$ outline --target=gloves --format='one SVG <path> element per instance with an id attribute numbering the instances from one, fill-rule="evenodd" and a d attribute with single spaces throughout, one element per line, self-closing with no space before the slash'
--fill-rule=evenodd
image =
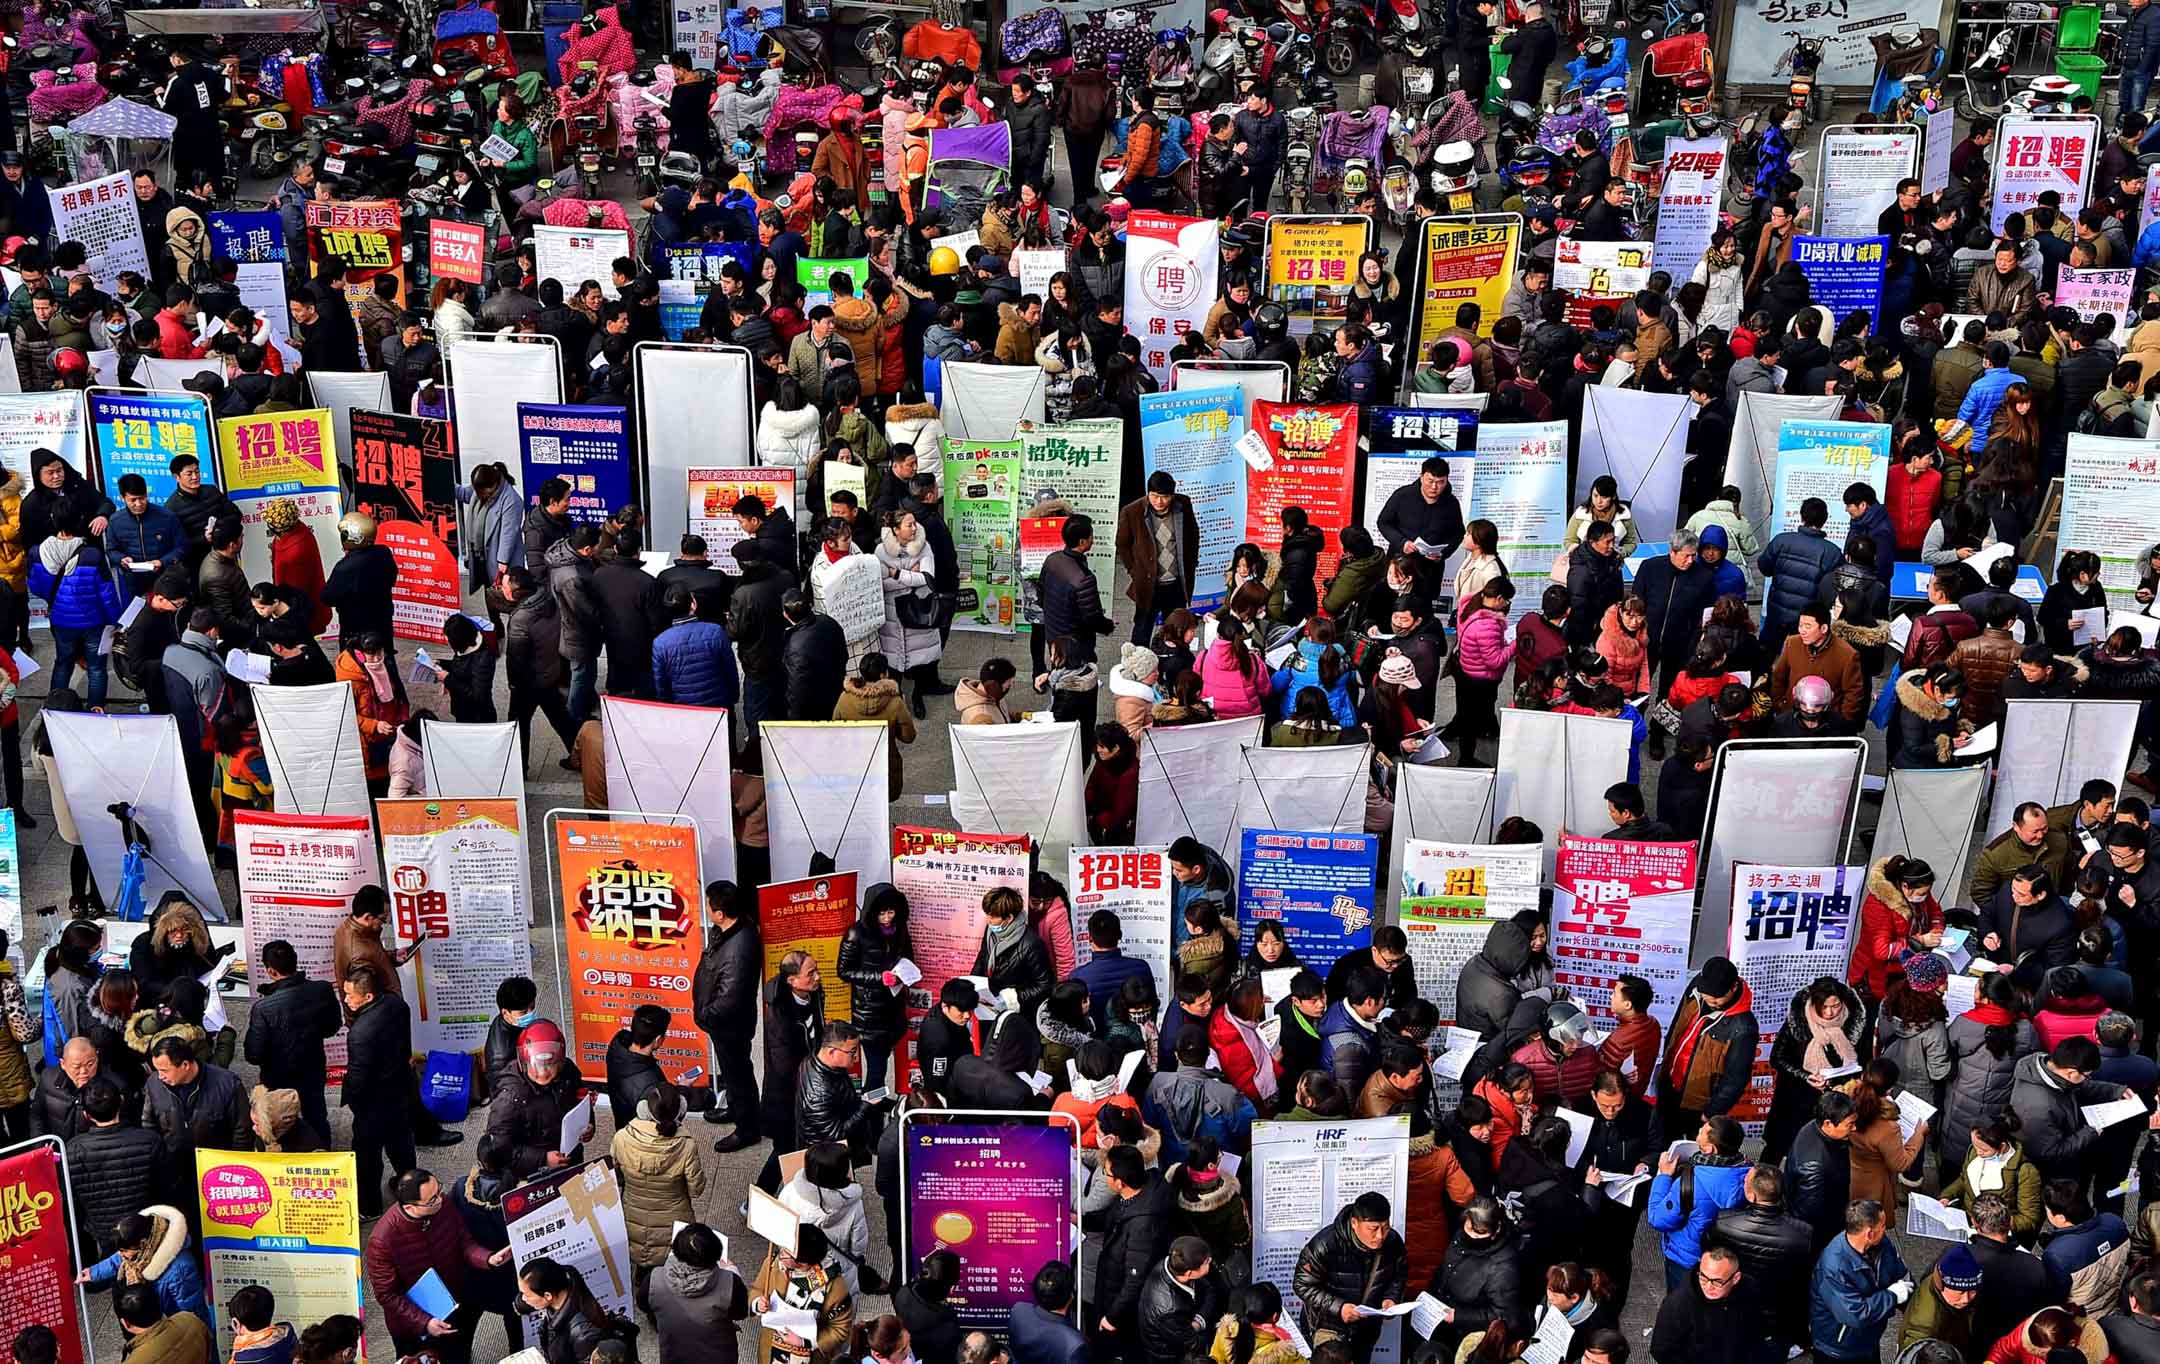
<path id="1" fill-rule="evenodd" d="M 1904 1306 L 1915 1290 L 1915 1283 L 1908 1277 L 1890 1285 L 1888 1290 L 1894 1298 L 1900 1308 Z"/>
<path id="2" fill-rule="evenodd" d="M 898 984 L 898 977 L 894 972 L 890 971 L 882 972 L 881 980 L 888 988 Z"/>
<path id="3" fill-rule="evenodd" d="M 1916 255 L 1925 256 L 1931 254 L 1933 247 L 1932 240 L 1922 240 L 1915 245 L 1913 249 Z"/>

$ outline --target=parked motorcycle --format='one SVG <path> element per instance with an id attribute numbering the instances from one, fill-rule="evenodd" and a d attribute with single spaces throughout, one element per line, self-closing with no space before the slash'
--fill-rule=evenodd
<path id="1" fill-rule="evenodd" d="M 1312 187 L 1312 175 L 1321 115 L 1315 108 L 1303 105 L 1291 108 L 1286 115 L 1287 133 L 1284 160 L 1284 187 L 1288 211 L 1294 214 L 1306 212 Z"/>
<path id="2" fill-rule="evenodd" d="M 2013 64 L 2014 30 L 2006 26 L 1997 30 L 1960 70 L 1964 91 L 1955 98 L 1956 111 L 1967 120 L 1998 115 L 2007 107 L 2010 97 L 2010 80 Z"/>
<path id="3" fill-rule="evenodd" d="M 1822 117 L 1818 93 L 1817 76 L 1823 59 L 1824 39 L 1798 35 L 1789 53 L 1782 63 L 1789 71 L 1786 124 L 1788 132 L 1796 134 Z"/>

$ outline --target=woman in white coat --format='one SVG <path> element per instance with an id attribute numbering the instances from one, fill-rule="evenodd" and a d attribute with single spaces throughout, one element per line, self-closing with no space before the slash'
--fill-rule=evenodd
<path id="1" fill-rule="evenodd" d="M 806 398 L 799 382 L 790 376 L 779 379 L 772 398 L 760 412 L 756 445 L 759 465 L 770 468 L 789 468 L 795 472 L 795 502 L 792 513 L 798 525 L 803 524 L 805 499 L 811 477 L 821 459 L 821 413 Z"/>
<path id="2" fill-rule="evenodd" d="M 889 446 L 904 444 L 913 447 L 917 458 L 917 472 L 933 475 L 943 486 L 943 448 L 945 434 L 938 408 L 927 401 L 919 384 L 910 382 L 901 389 L 895 402 L 885 413 L 885 435 Z"/>
<path id="3" fill-rule="evenodd" d="M 886 596 L 885 620 L 879 636 L 879 647 L 894 670 L 914 681 L 916 689 L 910 705 L 919 717 L 924 713 L 924 686 L 938 690 L 937 666 L 942 654 L 942 640 L 937 625 L 938 603 L 935 590 L 935 560 L 928 538 L 912 511 L 887 512 L 877 555 L 884 572 L 883 585 Z"/>

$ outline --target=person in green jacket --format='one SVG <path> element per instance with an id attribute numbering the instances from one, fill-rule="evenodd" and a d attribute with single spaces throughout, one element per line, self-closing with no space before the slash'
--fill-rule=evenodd
<path id="1" fill-rule="evenodd" d="M 539 162 L 537 139 L 526 119 L 523 103 L 516 93 L 506 87 L 497 100 L 495 122 L 489 133 L 517 147 L 516 155 L 506 161 L 484 156 L 477 159 L 483 170 L 499 171 L 505 192 L 529 187 L 534 183 Z"/>
<path id="2" fill-rule="evenodd" d="M 1955 1347 L 1963 1357 L 1971 1355 L 1974 1309 L 1983 1281 L 1982 1269 L 1972 1251 L 1963 1245 L 1954 1245 L 1919 1282 L 1905 1310 L 1898 1343 L 1901 1352 L 1924 1340 L 1938 1340 Z"/>
<path id="3" fill-rule="evenodd" d="M 1336 575 L 1329 582 L 1322 603 L 1323 611 L 1339 622 L 1349 610 L 1386 575 L 1386 554 L 1374 542 L 1369 531 L 1361 526 L 1345 526 L 1339 533 L 1342 555 Z"/>

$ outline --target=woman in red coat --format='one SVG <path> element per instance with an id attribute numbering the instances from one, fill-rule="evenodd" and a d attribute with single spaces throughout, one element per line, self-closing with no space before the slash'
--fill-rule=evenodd
<path id="1" fill-rule="evenodd" d="M 331 612 L 321 601 L 325 580 L 319 548 L 313 530 L 302 521 L 296 504 L 289 498 L 276 498 L 265 507 L 265 525 L 271 537 L 272 580 L 275 584 L 299 592 L 307 604 L 307 628 L 310 635 L 320 635 L 331 622 Z"/>
<path id="2" fill-rule="evenodd" d="M 1267 1016 L 1265 994 L 1259 976 L 1243 976 L 1209 1018 L 1209 1042 L 1220 1064 L 1223 1077 L 1251 1102 L 1262 1117 L 1272 1115 L 1279 1106 L 1280 1082 L 1284 1075 L 1277 1054 L 1260 1035 L 1258 1027 Z"/>
<path id="3" fill-rule="evenodd" d="M 1943 477 L 1938 465 L 1931 432 L 1916 429 L 1905 436 L 1899 450 L 1903 458 L 1888 471 L 1884 503 L 1895 533 L 1899 558 L 1916 558 L 1940 507 Z"/>
<path id="4" fill-rule="evenodd" d="M 1861 913 L 1859 940 L 1851 960 L 1848 981 L 1870 1001 L 1879 1002 L 1886 997 L 1890 984 L 1904 975 L 1897 961 L 1908 950 L 1930 951 L 1942 944 L 1945 916 L 1932 891 L 1936 874 L 1924 860 L 1894 855 L 1871 866 Z"/>

